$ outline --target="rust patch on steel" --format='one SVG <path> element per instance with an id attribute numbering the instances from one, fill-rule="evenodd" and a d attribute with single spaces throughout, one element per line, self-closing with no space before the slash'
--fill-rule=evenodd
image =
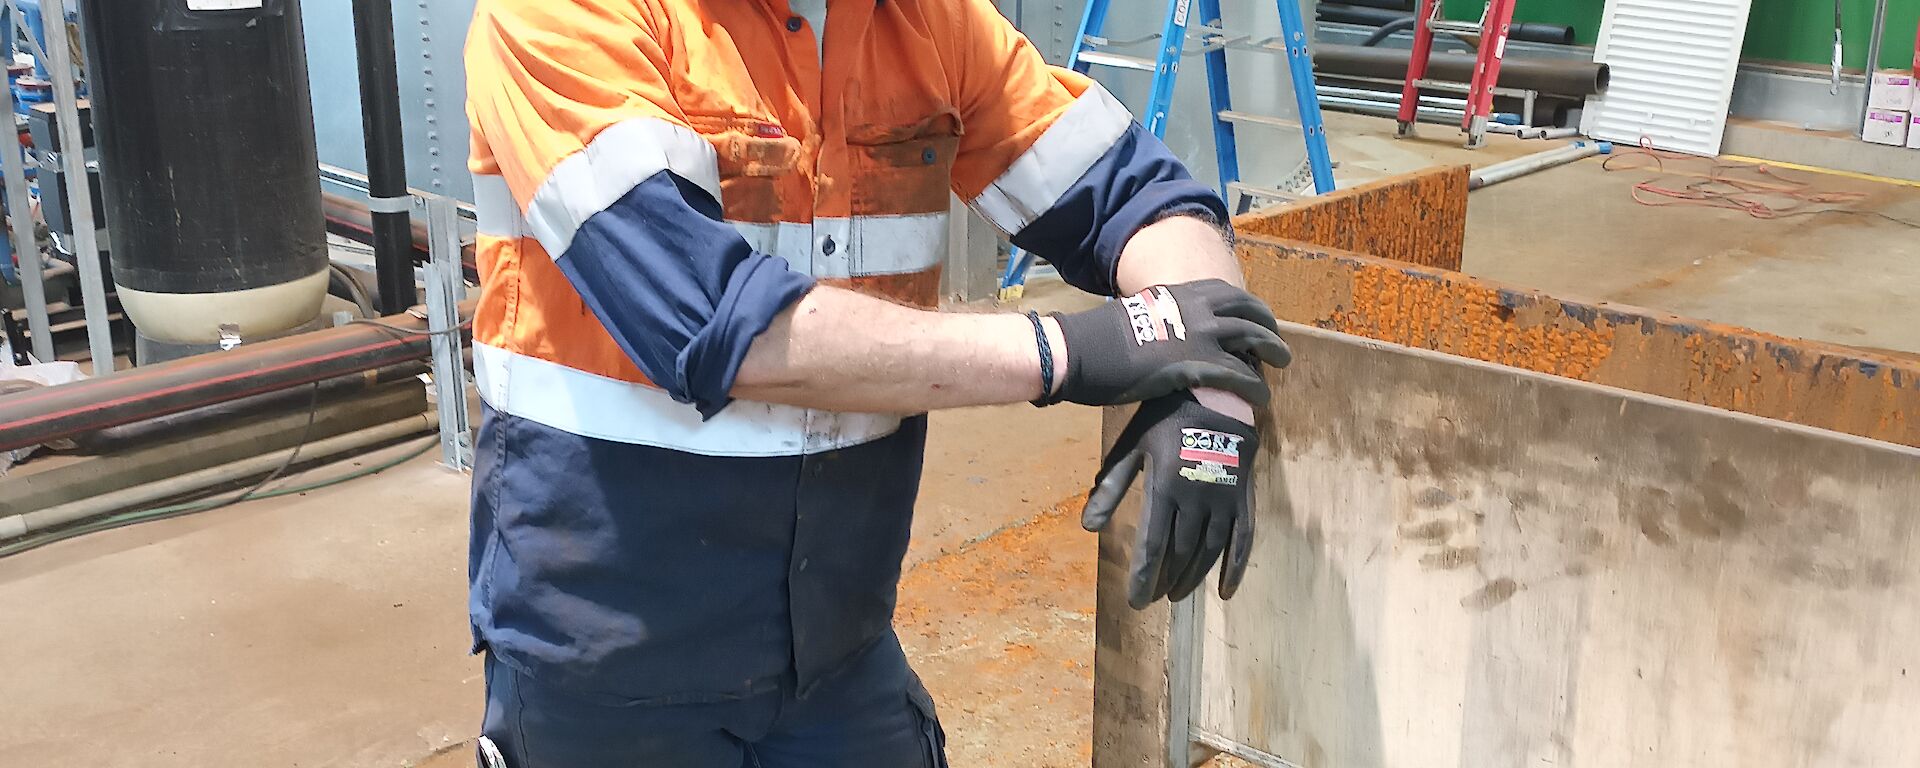
<path id="1" fill-rule="evenodd" d="M 1920 358 L 1881 354 L 1842 345 L 1785 337 L 1623 305 L 1574 301 L 1442 269 L 1434 269 L 1306 244 L 1256 237 L 1243 237 L 1239 251 L 1253 290 L 1283 319 L 1361 336 L 1920 448 Z"/>
<path id="2" fill-rule="evenodd" d="M 1240 217 L 1233 222 L 1238 233 L 1297 241 L 1409 263 L 1454 270 L 1461 268 L 1464 245 L 1470 169 L 1466 166 L 1431 168 L 1349 188 Z"/>

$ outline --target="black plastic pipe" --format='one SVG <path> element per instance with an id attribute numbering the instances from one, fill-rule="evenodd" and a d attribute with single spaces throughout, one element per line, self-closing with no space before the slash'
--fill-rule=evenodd
<path id="1" fill-rule="evenodd" d="M 1342 4 L 1411 13 L 1417 8 L 1416 0 L 1343 0 Z"/>
<path id="2" fill-rule="evenodd" d="M 1607 65 L 1580 60 L 1507 57 L 1503 62 L 1499 80 L 1499 86 L 1561 95 L 1584 96 L 1604 91 L 1611 75 Z M 1340 75 L 1398 80 L 1404 79 L 1411 53 L 1403 49 L 1326 44 L 1313 49 L 1313 58 L 1316 72 L 1325 75 Z M 1428 77 L 1443 81 L 1468 82 L 1475 65 L 1475 57 L 1466 54 L 1434 52 L 1430 58 Z"/>
<path id="3" fill-rule="evenodd" d="M 1364 5 L 1322 4 L 1317 7 L 1317 17 L 1320 21 L 1381 27 L 1404 20 L 1410 25 L 1413 14 L 1404 10 L 1394 10 Z M 1572 26 L 1534 22 L 1514 22 L 1509 29 L 1509 38 L 1517 41 L 1564 45 L 1572 45 L 1575 41 L 1575 31 Z"/>
<path id="4" fill-rule="evenodd" d="M 149 366 L 140 366 L 120 374 L 0 396 L 0 451 L 12 450 L 219 403 L 408 362 L 431 356 L 430 335 L 426 335 L 426 321 L 406 312 L 383 318 L 384 325 L 355 324 L 244 345 L 229 351 L 192 356 Z M 460 305 L 461 317 L 471 317 L 473 301 Z"/>
<path id="5" fill-rule="evenodd" d="M 357 242 L 372 245 L 372 215 L 364 201 L 323 192 L 322 201 L 327 231 Z M 427 225 L 423 222 L 411 222 L 411 253 L 415 264 L 424 264 L 430 260 L 430 243 Z M 461 259 L 465 276 L 471 282 L 479 283 L 476 261 L 476 244 L 469 239 L 463 239 L 461 246 Z"/>
<path id="6" fill-rule="evenodd" d="M 352 5 L 367 164 L 369 197 L 376 205 L 400 205 L 408 198 L 401 113 L 391 4 L 389 0 L 354 0 Z M 412 259 L 413 244 L 411 215 L 404 206 L 398 210 L 374 211 L 371 218 L 379 310 L 387 314 L 399 313 L 417 302 Z"/>
<path id="7" fill-rule="evenodd" d="M 1358 45 L 1365 47 L 1373 47 L 1399 32 L 1411 30 L 1416 26 L 1413 16 L 1405 16 L 1380 26 Z"/>

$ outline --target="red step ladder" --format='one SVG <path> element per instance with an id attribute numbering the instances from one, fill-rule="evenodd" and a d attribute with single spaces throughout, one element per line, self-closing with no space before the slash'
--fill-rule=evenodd
<path id="1" fill-rule="evenodd" d="M 1413 135 L 1421 89 L 1436 86 L 1426 76 L 1436 33 L 1444 32 L 1461 35 L 1479 34 L 1477 56 L 1471 80 L 1467 85 L 1466 107 L 1462 121 L 1462 131 L 1468 134 L 1467 147 L 1476 148 L 1484 144 L 1499 72 L 1505 50 L 1516 0 L 1488 0 L 1479 23 L 1442 19 L 1442 0 L 1421 0 L 1412 50 L 1398 114 L 1398 136 L 1405 137 Z"/>

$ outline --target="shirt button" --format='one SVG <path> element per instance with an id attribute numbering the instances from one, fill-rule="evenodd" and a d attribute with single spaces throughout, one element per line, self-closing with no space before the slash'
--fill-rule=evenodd
<path id="1" fill-rule="evenodd" d="M 810 560 L 806 558 L 802 558 L 798 564 L 798 570 L 804 572 L 807 568 Z"/>
<path id="2" fill-rule="evenodd" d="M 931 165 L 935 163 L 938 156 L 936 150 L 932 148 L 927 148 L 923 150 L 922 157 L 923 164 Z"/>
<path id="3" fill-rule="evenodd" d="M 804 23 L 801 17 L 795 16 L 789 18 L 786 22 L 786 29 L 790 32 L 800 32 Z"/>
<path id="4" fill-rule="evenodd" d="M 823 254 L 829 256 L 833 255 L 837 250 L 837 244 L 830 235 L 824 238 L 821 248 Z"/>

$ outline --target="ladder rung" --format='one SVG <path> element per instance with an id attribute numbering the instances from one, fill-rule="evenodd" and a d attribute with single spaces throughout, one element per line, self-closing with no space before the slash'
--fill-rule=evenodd
<path id="1" fill-rule="evenodd" d="M 1303 199 L 1302 195 L 1277 189 L 1246 184 L 1241 182 L 1229 182 L 1227 186 L 1230 191 L 1254 197 L 1283 201 L 1293 201 Z"/>
<path id="2" fill-rule="evenodd" d="M 1217 114 L 1221 120 L 1234 123 L 1247 123 L 1258 124 L 1287 129 L 1298 129 L 1302 127 L 1300 121 L 1266 115 L 1254 114 L 1227 110 L 1223 110 Z"/>
<path id="3" fill-rule="evenodd" d="M 1149 72 L 1154 72 L 1157 68 L 1157 64 L 1154 60 L 1096 51 L 1085 51 L 1079 54 L 1079 60 L 1085 63 L 1123 68 Z"/>
<path id="4" fill-rule="evenodd" d="M 1430 28 L 1436 32 L 1449 32 L 1459 34 L 1471 34 L 1476 35 L 1481 34 L 1482 30 L 1480 23 L 1474 22 L 1447 20 L 1436 20 L 1429 21 Z"/>

